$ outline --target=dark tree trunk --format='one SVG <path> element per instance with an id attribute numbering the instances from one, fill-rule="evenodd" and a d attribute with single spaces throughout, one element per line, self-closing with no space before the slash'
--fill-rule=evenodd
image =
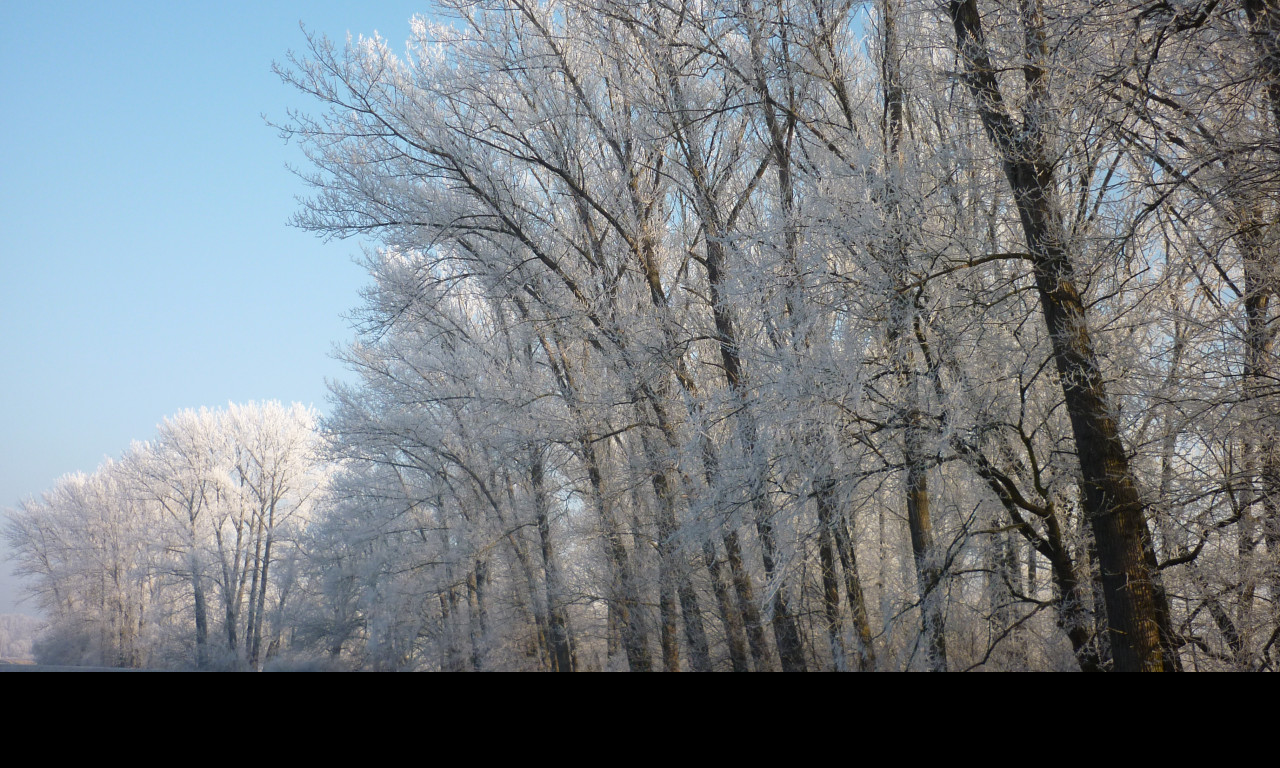
<path id="1" fill-rule="evenodd" d="M 844 576 L 846 599 L 854 626 L 860 671 L 874 671 L 876 667 L 873 638 L 853 545 L 843 515 L 833 514 L 832 524 L 835 542 Z"/>
<path id="2" fill-rule="evenodd" d="M 199 567 L 193 554 L 191 561 L 191 577 L 193 593 L 196 636 L 196 665 L 199 670 L 208 665 L 208 626 L 206 598 Z"/>
<path id="3" fill-rule="evenodd" d="M 842 632 L 839 583 L 836 572 L 832 527 L 832 490 L 834 483 L 815 480 L 814 491 L 818 513 L 819 537 L 819 553 L 822 583 L 824 617 L 828 643 L 835 671 L 847 671 L 847 661 Z"/>
<path id="4" fill-rule="evenodd" d="M 562 600 L 562 589 L 558 562 L 551 534 L 549 515 L 549 503 L 545 486 L 544 461 L 541 448 L 535 447 L 530 450 L 531 467 L 530 471 L 536 519 L 543 565 L 543 581 L 549 637 L 548 641 L 553 672 L 575 672 L 573 645 L 569 624 Z"/>
<path id="5" fill-rule="evenodd" d="M 740 613 L 734 609 L 731 600 L 729 582 L 725 575 L 723 563 L 719 560 L 714 543 L 709 538 L 703 540 L 703 551 L 705 564 L 710 575 L 719 613 L 725 634 L 732 672 L 750 672 L 746 637 Z"/>
<path id="6" fill-rule="evenodd" d="M 753 583 L 743 560 L 740 542 L 736 531 L 728 531 L 723 537 L 726 553 L 726 559 L 729 564 L 739 608 L 744 624 L 756 671 L 769 671 L 774 669 L 772 652 L 767 642 L 753 590 Z"/>
<path id="7" fill-rule="evenodd" d="M 1085 510 L 1092 521 L 1107 608 L 1110 638 L 1117 671 L 1163 671 L 1169 664 L 1161 647 L 1160 614 L 1168 610 L 1161 603 L 1144 550 L 1149 536 L 1142 503 L 1118 431 L 1090 333 L 1085 307 L 1067 251 L 1066 235 L 1056 195 L 1053 168 L 1042 131 L 1044 75 L 1037 67 L 1043 56 L 1037 11 L 1029 5 L 1024 15 L 1030 62 L 1025 67 L 1029 93 L 1026 124 L 1018 124 L 1006 110 L 987 49 L 975 0 L 951 0 L 949 7 L 968 86 L 977 104 L 986 133 L 1001 155 L 1032 261 L 1036 283 L 1082 469 Z"/>

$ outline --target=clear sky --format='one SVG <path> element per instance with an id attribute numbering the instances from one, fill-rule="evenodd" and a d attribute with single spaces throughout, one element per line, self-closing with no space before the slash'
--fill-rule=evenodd
<path id="1" fill-rule="evenodd" d="M 14 1 L 0 7 L 0 508 L 47 489 L 63 473 L 92 470 L 107 456 L 117 457 L 133 439 L 149 439 L 161 418 L 184 408 L 269 399 L 327 406 L 325 381 L 345 374 L 331 357 L 332 347 L 353 337 L 344 315 L 357 306 L 366 275 L 351 261 L 362 245 L 354 240 L 327 244 L 285 225 L 305 187 L 285 166 L 306 163 L 297 147 L 285 144 L 263 119 L 284 120 L 287 107 L 314 107 L 271 74 L 271 63 L 306 45 L 298 24 L 334 38 L 377 32 L 402 51 L 412 15 L 429 11 L 427 3 L 392 0 L 372 4 L 309 0 L 207 3 Z M 14 612 L 14 586 L 7 563 L 0 563 L 0 613 Z"/>

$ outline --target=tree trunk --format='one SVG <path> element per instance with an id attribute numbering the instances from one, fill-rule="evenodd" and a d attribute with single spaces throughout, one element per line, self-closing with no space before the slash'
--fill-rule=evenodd
<path id="1" fill-rule="evenodd" d="M 198 670 L 206 667 L 208 662 L 208 625 L 206 599 L 199 566 L 193 553 L 190 564 L 195 617 L 196 639 L 196 664 Z"/>
<path id="2" fill-rule="evenodd" d="M 876 665 L 873 638 L 856 559 L 856 553 L 843 516 L 835 512 L 833 507 L 832 527 L 836 546 L 844 576 L 846 600 L 854 627 L 860 671 L 875 671 Z"/>
<path id="3" fill-rule="evenodd" d="M 268 586 L 274 536 L 275 501 L 268 510 L 265 541 L 263 550 L 260 582 L 258 587 L 257 604 L 254 617 L 251 640 L 250 666 L 255 669 L 259 668 L 261 660 L 262 625 L 264 620 L 265 608 L 265 594 Z"/>
<path id="4" fill-rule="evenodd" d="M 832 489 L 835 483 L 815 481 L 814 490 L 818 513 L 819 547 L 825 627 L 834 669 L 839 672 L 847 671 L 847 661 L 842 632 L 839 585 L 836 574 L 832 526 Z"/>
<path id="5" fill-rule="evenodd" d="M 752 580 L 743 561 L 740 542 L 736 531 L 728 531 L 723 535 L 723 540 L 736 594 L 738 598 L 738 605 L 744 624 L 756 672 L 773 670 L 773 656 L 765 636 L 754 593 Z"/>
<path id="6" fill-rule="evenodd" d="M 725 634 L 732 672 L 746 672 L 750 671 L 746 638 L 740 613 L 734 609 L 731 601 L 729 583 L 724 573 L 723 563 L 718 559 L 715 544 L 708 538 L 703 540 L 704 561 L 711 578 L 712 584 Z"/>
<path id="7" fill-rule="evenodd" d="M 1070 419 L 1082 472 L 1085 508 L 1093 524 L 1109 622 L 1110 638 L 1117 671 L 1162 671 L 1167 666 L 1161 640 L 1159 615 L 1162 609 L 1143 547 L 1149 537 L 1143 508 L 1119 434 L 1089 330 L 1087 314 L 1067 252 L 1066 234 L 1055 189 L 1054 166 L 1038 121 L 1046 118 L 1043 73 L 1037 67 L 1043 59 L 1043 40 L 1039 37 L 1038 8 L 1024 14 L 1030 62 L 1025 68 L 1031 93 L 1026 124 L 1018 125 L 1006 110 L 986 45 L 975 0 L 951 0 L 949 7 L 968 86 L 977 104 L 986 133 L 1001 155 L 1030 253 L 1038 292 Z"/>
<path id="8" fill-rule="evenodd" d="M 469 633 L 471 648 L 471 665 L 473 671 L 479 672 L 484 670 L 484 659 L 487 640 L 487 607 L 486 600 L 487 578 L 487 567 L 484 560 L 477 558 L 468 577 Z"/>
<path id="9" fill-rule="evenodd" d="M 537 527 L 540 541 L 544 575 L 543 581 L 550 636 L 549 641 L 553 671 L 564 672 L 575 671 L 575 662 L 569 625 L 562 601 L 562 588 L 557 560 L 551 536 L 547 495 L 545 487 L 544 464 L 541 447 L 533 447 L 530 456 L 530 471 Z"/>
<path id="10" fill-rule="evenodd" d="M 885 203 L 890 235 L 887 249 L 888 269 L 894 281 L 888 340 L 902 394 L 902 415 L 905 422 L 904 453 L 906 506 L 920 600 L 922 634 L 926 650 L 926 665 L 929 670 L 945 672 L 947 668 L 942 580 L 943 573 L 936 560 L 928 484 L 927 437 L 928 432 L 913 351 L 914 303 L 907 287 L 910 274 L 910 241 L 907 230 L 909 223 L 903 209 L 901 186 L 903 182 L 902 151 L 905 94 L 901 71 L 901 54 L 896 31 L 896 15 L 892 0 L 884 0 L 882 63 L 886 174 Z"/>

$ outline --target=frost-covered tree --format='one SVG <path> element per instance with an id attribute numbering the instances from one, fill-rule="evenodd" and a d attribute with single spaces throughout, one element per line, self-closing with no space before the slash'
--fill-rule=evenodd
<path id="1" fill-rule="evenodd" d="M 1271 669 L 1280 635 L 1280 501 L 1275 326 L 1279 72 L 1273 1 L 1098 4 L 992 0 L 847 2 L 624 3 L 613 0 L 457 0 L 418 20 L 403 55 L 378 38 L 309 41 L 279 74 L 323 105 L 282 128 L 308 149 L 314 191 L 295 223 L 324 236 L 373 238 L 357 342 L 343 353 L 358 381 L 335 387 L 321 445 L 312 412 L 272 404 L 179 414 L 98 474 L 70 477 L 11 515 L 7 533 L 53 626 L 46 655 L 80 662 L 262 668 L 274 657 L 341 668 L 461 670 L 668 670 Z"/>
<path id="2" fill-rule="evenodd" d="M 93 475 L 77 474 L 65 476 L 39 499 L 29 499 L 11 513 L 5 531 L 18 563 L 17 574 L 31 578 L 31 591 L 51 625 L 35 644 L 35 657 L 44 663 L 80 665 L 137 667 L 149 662 L 147 636 L 160 585 L 152 567 L 153 552 L 146 536 L 159 522 L 158 508 L 131 495 L 119 464 L 108 461 Z"/>
<path id="3" fill-rule="evenodd" d="M 164 421 L 154 442 L 134 444 L 120 462 L 106 462 L 95 473 L 66 476 L 39 499 L 29 499 L 10 514 L 5 531 L 32 592 L 51 626 L 35 648 L 39 659 L 60 663 L 123 666 L 260 667 L 292 639 L 286 616 L 297 577 L 298 539 L 328 473 L 318 453 L 314 413 L 302 407 L 267 403 L 229 406 L 226 411 L 186 411 Z"/>

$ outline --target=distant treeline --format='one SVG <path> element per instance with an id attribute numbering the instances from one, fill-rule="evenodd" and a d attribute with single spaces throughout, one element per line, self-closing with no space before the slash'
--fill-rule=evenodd
<path id="1" fill-rule="evenodd" d="M 40 619 L 18 614 L 0 614 L 0 660 L 34 660 L 33 643 L 39 630 L 46 624 Z"/>

